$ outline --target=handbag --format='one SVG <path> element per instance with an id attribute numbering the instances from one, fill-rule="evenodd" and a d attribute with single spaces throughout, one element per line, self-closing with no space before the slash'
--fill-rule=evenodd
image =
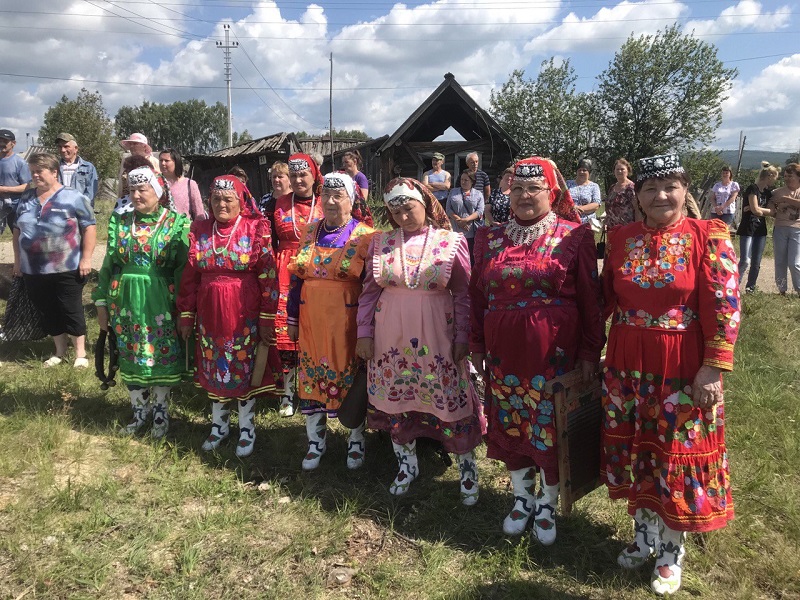
<path id="1" fill-rule="evenodd" d="M 597 253 L 597 259 L 605 259 L 606 243 L 606 227 L 604 223 L 601 233 L 601 239 L 596 243 Z"/>
<path id="2" fill-rule="evenodd" d="M 360 364 L 351 386 L 342 402 L 337 414 L 339 420 L 341 424 L 350 429 L 354 429 L 363 424 L 366 417 L 368 400 L 367 383 L 367 376 L 365 368 L 363 364 Z"/>
<path id="3" fill-rule="evenodd" d="M 46 334 L 42 327 L 41 316 L 29 296 L 22 277 L 13 277 L 5 313 L 2 332 L 0 338 L 4 341 L 33 341 L 45 338 Z"/>

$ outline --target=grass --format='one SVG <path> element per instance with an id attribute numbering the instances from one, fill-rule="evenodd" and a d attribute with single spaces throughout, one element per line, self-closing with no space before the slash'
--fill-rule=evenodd
<path id="1" fill-rule="evenodd" d="M 421 475 L 405 498 L 393 498 L 386 490 L 397 469 L 387 436 L 376 433 L 367 434 L 367 463 L 360 472 L 345 469 L 346 432 L 335 429 L 319 471 L 304 474 L 299 467 L 306 445 L 302 418 L 279 419 L 276 400 L 263 400 L 258 407 L 256 452 L 249 460 L 236 459 L 232 442 L 210 455 L 199 450 L 209 426 L 209 403 L 193 387 L 183 386 L 173 399 L 171 431 L 165 441 L 118 436 L 115 429 L 131 415 L 122 386 L 101 393 L 94 375 L 64 366 L 47 371 L 38 365 L 50 354 L 49 342 L 1 346 L 0 413 L 0 580 L 0 598 L 415 598 L 475 599 L 480 598 L 651 598 L 648 572 L 621 572 L 614 558 L 631 533 L 624 505 L 610 502 L 600 489 L 578 502 L 570 518 L 559 518 L 559 541 L 547 550 L 528 537 L 508 539 L 499 526 L 512 501 L 506 470 L 480 452 L 481 499 L 475 508 L 465 509 L 458 500 L 458 472 L 429 450 L 421 449 Z M 677 597 L 800 598 L 800 434 L 800 300 L 756 293 L 746 297 L 735 372 L 726 378 L 729 443 L 737 517 L 726 530 L 690 537 L 684 588 Z"/>

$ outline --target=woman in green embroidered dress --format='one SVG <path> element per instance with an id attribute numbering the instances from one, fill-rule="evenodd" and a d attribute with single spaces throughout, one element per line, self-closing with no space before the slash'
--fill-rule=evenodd
<path id="1" fill-rule="evenodd" d="M 109 224 L 107 253 L 99 275 L 99 283 L 93 294 L 101 330 L 113 329 L 117 337 L 121 378 L 129 389 L 134 418 L 124 430 L 131 434 L 142 428 L 152 409 L 153 415 L 152 437 L 161 438 L 166 434 L 168 427 L 168 403 L 171 387 L 179 383 L 185 370 L 184 351 L 176 329 L 177 317 L 176 298 L 178 283 L 187 260 L 189 218 L 160 205 L 167 195 L 151 169 L 144 167 L 129 172 L 128 179 L 133 212 L 113 213 Z M 152 394 L 148 397 L 147 388 L 152 388 Z"/>

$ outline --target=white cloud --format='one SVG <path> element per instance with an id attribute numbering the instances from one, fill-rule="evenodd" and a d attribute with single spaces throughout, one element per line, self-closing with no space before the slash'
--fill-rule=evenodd
<path id="1" fill-rule="evenodd" d="M 701 20 L 693 20 L 686 23 L 684 30 L 688 32 L 693 31 L 699 37 L 709 34 L 729 34 L 751 28 L 760 31 L 768 32 L 776 30 L 786 26 L 791 16 L 791 10 L 789 6 L 783 6 L 772 12 L 765 12 L 760 2 L 753 0 L 741 0 L 737 5 L 725 8 L 717 19 Z"/>

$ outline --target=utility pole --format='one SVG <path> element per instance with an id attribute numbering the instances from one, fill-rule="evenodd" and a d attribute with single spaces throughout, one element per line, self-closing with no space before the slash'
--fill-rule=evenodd
<path id="1" fill-rule="evenodd" d="M 231 49 L 236 49 L 239 45 L 238 41 L 230 42 L 229 36 L 230 34 L 230 24 L 224 24 L 223 27 L 225 34 L 225 42 L 217 41 L 216 46 L 222 49 L 224 54 L 224 62 L 225 68 L 224 72 L 227 86 L 228 127 L 228 147 L 233 146 L 233 139 L 231 99 Z"/>
<path id="2" fill-rule="evenodd" d="M 333 55 L 331 51 L 330 56 L 330 74 L 329 97 L 329 128 L 330 146 L 331 164 L 332 172 L 336 170 L 334 159 L 333 121 L 333 92 L 332 88 L 333 82 Z"/>

